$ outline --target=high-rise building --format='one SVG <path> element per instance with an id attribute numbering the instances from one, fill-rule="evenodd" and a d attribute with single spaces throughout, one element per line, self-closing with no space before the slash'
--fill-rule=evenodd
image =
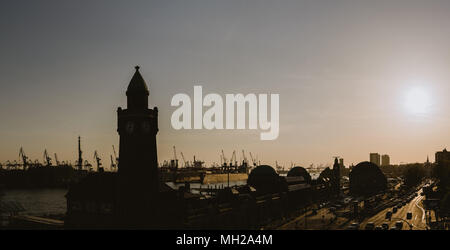
<path id="1" fill-rule="evenodd" d="M 380 154 L 376 153 L 370 153 L 370 162 L 376 164 L 378 166 L 380 166 Z"/>
<path id="2" fill-rule="evenodd" d="M 442 151 L 440 151 L 436 152 L 435 157 L 435 162 L 438 164 L 449 164 L 450 162 L 450 152 L 449 152 L 445 149 Z"/>
<path id="3" fill-rule="evenodd" d="M 389 155 L 385 154 L 386 155 L 382 155 L 381 158 L 381 165 L 384 166 L 389 166 L 390 164 L 390 159 Z"/>

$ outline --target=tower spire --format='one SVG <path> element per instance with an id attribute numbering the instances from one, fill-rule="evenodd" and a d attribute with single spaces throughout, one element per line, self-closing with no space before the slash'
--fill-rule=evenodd
<path id="1" fill-rule="evenodd" d="M 149 108 L 148 107 L 148 101 L 149 91 L 146 83 L 139 71 L 140 67 L 139 66 L 135 66 L 136 71 L 135 72 L 129 84 L 126 92 L 127 98 L 127 108 L 133 110 L 140 109 L 140 110 Z"/>

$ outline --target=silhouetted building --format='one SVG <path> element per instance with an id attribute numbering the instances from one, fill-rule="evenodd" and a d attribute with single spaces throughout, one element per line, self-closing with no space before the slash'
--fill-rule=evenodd
<path id="1" fill-rule="evenodd" d="M 338 158 L 336 157 L 334 162 L 333 169 L 332 183 L 333 191 L 334 194 L 339 195 L 340 191 L 340 180 L 341 176 L 340 171 L 341 166 L 338 161 Z"/>
<path id="2" fill-rule="evenodd" d="M 67 213 L 65 223 L 66 228 L 130 228 L 134 229 L 155 228 L 172 228 L 180 223 L 183 213 L 178 193 L 172 188 L 159 180 L 158 175 L 158 168 L 156 138 L 158 130 L 158 108 L 148 109 L 148 100 L 149 92 L 146 84 L 139 71 L 139 67 L 136 67 L 136 71 L 129 84 L 127 91 L 127 109 L 118 108 L 118 132 L 120 137 L 119 164 L 117 173 L 98 173 L 90 174 L 77 183 L 72 184 L 67 194 Z"/>
<path id="3" fill-rule="evenodd" d="M 305 182 L 310 184 L 312 179 L 311 176 L 305 168 L 298 166 L 295 167 L 289 170 L 288 174 L 287 172 L 287 177 L 300 177 L 300 176 L 304 178 Z"/>
<path id="4" fill-rule="evenodd" d="M 389 166 L 390 164 L 390 159 L 389 155 L 385 154 L 386 155 L 382 155 L 381 158 L 381 166 Z"/>
<path id="5" fill-rule="evenodd" d="M 439 151 L 435 153 L 435 162 L 438 164 L 446 164 L 450 163 L 450 152 L 449 152 L 445 149 L 442 150 L 444 151 Z"/>
<path id="6" fill-rule="evenodd" d="M 284 183 L 282 179 L 271 166 L 265 165 L 261 165 L 252 170 L 248 177 L 247 183 L 256 189 L 258 193 L 262 194 L 269 193 L 273 193 L 285 191 L 284 188 Z"/>
<path id="7" fill-rule="evenodd" d="M 344 159 L 342 158 L 339 159 L 339 164 L 341 169 L 344 168 L 345 168 L 344 163 Z"/>
<path id="8" fill-rule="evenodd" d="M 156 107 L 152 109 L 148 109 L 148 101 L 149 91 L 145 82 L 139 71 L 138 65 L 136 71 L 129 84 L 126 92 L 127 98 L 127 109 L 118 108 L 117 112 L 118 116 L 118 132 L 120 137 L 119 152 L 118 178 L 117 209 L 118 216 L 122 218 L 125 224 L 136 226 L 141 224 L 150 225 L 152 214 L 156 213 L 155 206 L 159 185 L 156 140 L 156 135 L 158 132 L 158 110 Z"/>
<path id="9" fill-rule="evenodd" d="M 369 162 L 362 162 L 353 167 L 349 175 L 350 189 L 351 194 L 356 195 L 370 195 L 375 194 L 386 189 L 387 187 L 387 178 L 376 164 Z"/>
<path id="10" fill-rule="evenodd" d="M 370 162 L 376 164 L 378 166 L 380 166 L 380 154 L 376 153 L 370 153 Z"/>

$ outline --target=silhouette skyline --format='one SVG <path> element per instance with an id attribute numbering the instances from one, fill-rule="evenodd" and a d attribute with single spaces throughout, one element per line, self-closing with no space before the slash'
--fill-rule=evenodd
<path id="1" fill-rule="evenodd" d="M 192 161 L 194 155 L 207 163 L 218 162 L 221 149 L 229 156 L 243 149 L 256 155 L 263 163 L 275 165 L 275 161 L 289 168 L 291 162 L 305 167 L 312 163 L 333 163 L 333 154 L 343 157 L 347 165 L 367 160 L 370 152 L 382 152 L 390 155 L 392 163 L 425 161 L 427 156 L 446 147 L 449 121 L 446 117 L 450 78 L 447 48 L 450 36 L 441 31 L 450 21 L 450 3 L 443 1 L 408 1 L 407 7 L 400 1 L 385 1 L 376 3 L 287 1 L 283 4 L 257 1 L 234 2 L 184 1 L 168 3 L 162 1 L 114 3 L 103 1 L 88 4 L 48 1 L 44 3 L 7 2 L 0 10 L 0 26 L 5 33 L 0 43 L 0 106 L 0 139 L 0 162 L 19 160 L 19 150 L 22 146 L 30 158 L 41 160 L 45 148 L 52 157 L 55 152 L 61 160 L 71 160 L 73 164 L 77 156 L 77 136 L 82 136 L 84 156 L 92 162 L 95 150 L 107 163 L 113 145 L 119 146 L 115 125 L 116 114 L 110 107 L 126 104 L 123 87 L 133 73 L 132 65 L 140 64 L 142 74 L 148 82 L 150 94 L 150 107 L 160 107 L 159 126 L 164 128 L 158 136 L 158 157 L 160 161 L 172 158 L 174 145 Z M 200 81 L 206 93 L 280 93 L 280 136 L 276 141 L 262 142 L 258 139 L 259 131 L 218 130 L 176 131 L 170 125 L 170 117 L 175 108 L 170 107 L 171 97 L 178 93 L 193 93 L 193 86 Z M 411 89 L 416 87 L 422 89 L 425 97 L 430 100 L 425 112 L 410 112 L 405 102 Z"/>

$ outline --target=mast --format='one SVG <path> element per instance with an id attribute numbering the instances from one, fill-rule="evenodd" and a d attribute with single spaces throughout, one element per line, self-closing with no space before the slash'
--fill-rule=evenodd
<path id="1" fill-rule="evenodd" d="M 81 138 L 79 135 L 78 140 L 78 161 L 77 166 L 79 171 L 80 170 L 81 172 L 82 168 L 83 161 L 82 157 L 81 144 Z"/>

